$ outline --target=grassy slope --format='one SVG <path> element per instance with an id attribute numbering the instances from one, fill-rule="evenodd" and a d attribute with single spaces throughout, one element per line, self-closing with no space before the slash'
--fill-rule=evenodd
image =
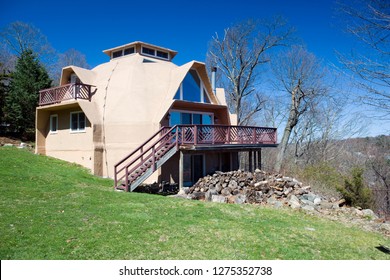
<path id="1" fill-rule="evenodd" d="M 277 210 L 249 205 L 233 205 L 208 203 L 135 193 L 121 193 L 113 191 L 111 181 L 90 176 L 85 169 L 65 162 L 42 156 L 35 155 L 25 150 L 10 148 L 0 148 L 0 259 L 390 259 L 390 257 L 374 248 L 379 244 L 390 244 L 390 240 L 377 234 L 365 232 L 355 228 L 348 228 L 335 222 L 321 219 L 290 210 Z"/>

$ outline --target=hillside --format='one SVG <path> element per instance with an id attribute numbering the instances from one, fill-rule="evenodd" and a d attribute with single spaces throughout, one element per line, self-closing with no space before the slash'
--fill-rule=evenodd
<path id="1" fill-rule="evenodd" d="M 375 248 L 381 244 L 390 246 L 390 239 L 380 234 L 368 232 L 319 217 L 308 215 L 304 212 L 287 209 L 276 209 L 251 205 L 219 204 L 137 193 L 124 193 L 113 191 L 111 180 L 94 177 L 81 167 L 58 160 L 33 154 L 27 150 L 5 147 L 0 149 L 0 259 L 7 259 L 390 259 L 390 255 L 384 253 Z"/>

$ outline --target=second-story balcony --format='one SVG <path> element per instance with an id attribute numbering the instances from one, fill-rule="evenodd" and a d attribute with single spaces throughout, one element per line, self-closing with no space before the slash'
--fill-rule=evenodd
<path id="1" fill-rule="evenodd" d="M 60 103 L 67 100 L 76 100 L 78 99 L 91 100 L 91 85 L 84 84 L 80 83 L 72 83 L 61 86 L 42 90 L 41 90 L 39 94 L 39 106 Z"/>

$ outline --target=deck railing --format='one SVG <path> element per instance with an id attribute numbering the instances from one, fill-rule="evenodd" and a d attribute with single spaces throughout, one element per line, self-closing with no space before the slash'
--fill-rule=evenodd
<path id="1" fill-rule="evenodd" d="M 215 125 L 178 125 L 180 138 L 179 141 L 182 145 L 204 145 L 233 144 L 277 144 L 277 139 L 276 128 L 263 127 L 243 126 Z"/>
<path id="2" fill-rule="evenodd" d="M 91 85 L 84 84 L 80 83 L 73 83 L 67 84 L 62 86 L 41 90 L 39 96 L 39 105 L 47 105 L 52 104 L 59 103 L 66 100 L 70 100 L 75 99 L 73 100 L 81 99 L 90 100 L 91 96 Z"/>

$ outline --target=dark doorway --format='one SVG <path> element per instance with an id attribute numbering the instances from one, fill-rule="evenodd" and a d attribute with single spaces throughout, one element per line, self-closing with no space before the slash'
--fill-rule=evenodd
<path id="1" fill-rule="evenodd" d="M 196 183 L 199 179 L 203 177 L 203 155 L 193 155 L 192 158 L 192 167 L 193 183 Z"/>
<path id="2" fill-rule="evenodd" d="M 204 160 L 204 156 L 202 155 L 193 155 L 185 154 L 184 157 L 183 176 L 184 182 L 184 186 L 190 186 L 194 184 L 201 178 L 204 176 L 204 163 L 203 165 Z"/>

